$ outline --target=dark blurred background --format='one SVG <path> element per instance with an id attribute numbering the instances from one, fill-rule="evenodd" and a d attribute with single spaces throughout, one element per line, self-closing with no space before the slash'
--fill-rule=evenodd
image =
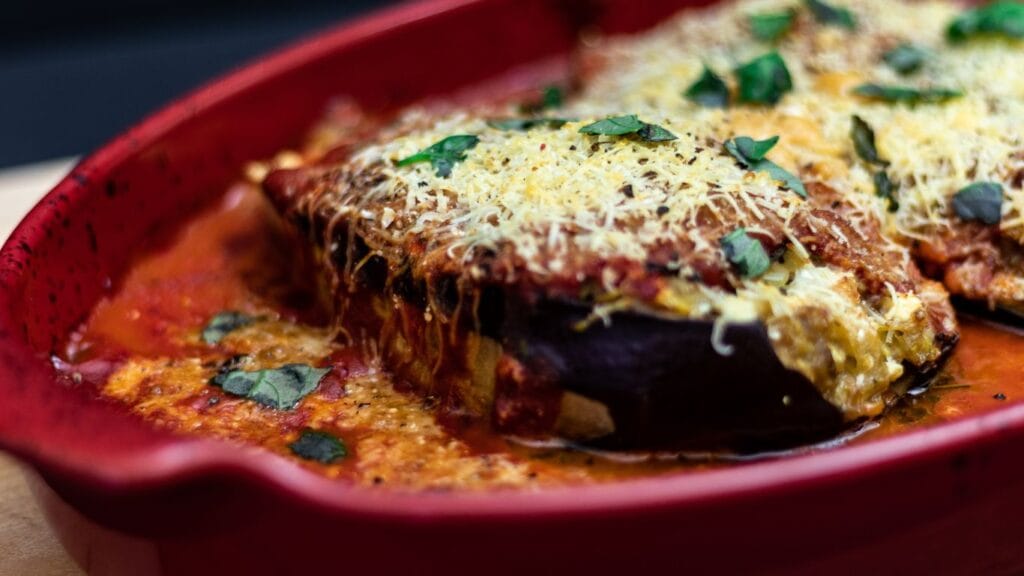
<path id="1" fill-rule="evenodd" d="M 267 0 L 77 0 L 7 0 L 0 11 L 0 167 L 89 152 L 131 124 L 190 89 L 265 52 L 303 36 L 395 1 L 389 0 L 304 1 L 289 3 Z"/>

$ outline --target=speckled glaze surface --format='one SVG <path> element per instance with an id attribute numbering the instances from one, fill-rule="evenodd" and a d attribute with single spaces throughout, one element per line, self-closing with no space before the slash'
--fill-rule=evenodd
<path id="1" fill-rule="evenodd" d="M 167 230 L 220 193 L 244 163 L 296 142 L 333 96 L 346 93 L 374 109 L 443 94 L 537 60 L 563 62 L 581 28 L 591 26 L 615 32 L 640 29 L 686 3 L 668 1 L 578 0 L 433 0 L 404 6 L 346 25 L 236 72 L 164 109 L 85 160 L 25 218 L 0 255 L 0 447 L 21 457 L 38 472 L 37 493 L 66 547 L 95 574 L 285 574 L 349 570 L 422 573 L 623 572 L 642 568 L 693 572 L 880 573 L 1014 573 L 1024 569 L 1024 465 L 1024 405 L 893 438 L 830 452 L 702 473 L 536 493 L 398 495 L 341 486 L 263 452 L 212 441 L 178 437 L 152 429 L 117 406 L 98 399 L 93 388 L 60 377 L 50 360 L 62 339 L 104 294 L 113 290 L 136 245 Z"/>

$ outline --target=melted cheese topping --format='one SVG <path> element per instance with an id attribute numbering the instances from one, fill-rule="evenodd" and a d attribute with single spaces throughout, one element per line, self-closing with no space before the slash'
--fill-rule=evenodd
<path id="1" fill-rule="evenodd" d="M 676 126 L 671 118 L 651 113 L 642 118 L 678 132 L 679 140 L 657 144 L 580 134 L 578 129 L 589 122 L 570 122 L 560 128 L 507 132 L 488 127 L 484 120 L 461 114 L 390 142 L 363 150 L 354 161 L 365 168 L 383 162 L 386 179 L 368 194 L 359 190 L 360 198 L 342 197 L 330 201 L 370 205 L 400 200 L 403 213 L 414 219 L 402 234 L 432 233 L 435 242 L 448 242 L 451 250 L 471 254 L 476 247 L 496 249 L 504 242 L 511 242 L 528 270 L 542 277 L 559 272 L 582 253 L 600 258 L 624 257 L 642 261 L 656 243 L 688 236 L 700 250 L 717 253 L 718 245 L 699 233 L 695 218 L 703 206 L 715 211 L 727 206 L 752 216 L 745 224 L 754 232 L 767 212 L 787 221 L 802 200 L 765 174 L 746 171 L 715 142 L 707 143 L 703 132 L 692 131 L 689 122 Z M 480 141 L 446 179 L 438 176 L 428 162 L 396 169 L 393 163 L 452 134 L 479 134 Z M 379 223 L 386 229 L 396 222 L 393 216 Z M 362 217 L 375 218 L 377 214 L 369 209 Z M 631 197 L 622 191 L 629 186 Z"/>
<path id="2" fill-rule="evenodd" d="M 894 2 L 887 0 L 846 0 L 836 3 L 853 11 L 859 24 L 854 31 L 817 24 L 799 2 L 770 0 L 729 4 L 702 14 L 700 18 L 679 17 L 640 37 L 606 42 L 598 48 L 610 64 L 588 83 L 581 102 L 595 113 L 619 108 L 638 112 L 655 110 L 664 115 L 705 120 L 720 139 L 739 133 L 755 136 L 782 135 L 777 154 L 786 154 L 835 187 L 874 196 L 871 171 L 856 157 L 849 134 L 852 114 L 861 115 L 875 130 L 879 153 L 890 162 L 889 175 L 899 186 L 900 211 L 889 216 L 884 200 L 877 202 L 878 213 L 895 233 L 907 238 L 923 238 L 950 223 L 952 194 L 974 181 L 1002 182 L 1006 199 L 1001 227 L 1005 234 L 1024 243 L 1024 191 L 1015 179 L 1024 167 L 1024 63 L 1024 41 L 988 38 L 952 45 L 945 41 L 945 28 L 964 8 L 950 2 Z M 799 19 L 777 47 L 793 78 L 794 89 L 773 109 L 706 110 L 679 96 L 699 75 L 704 61 L 730 82 L 733 67 L 774 48 L 752 38 L 746 22 L 750 14 L 796 8 Z M 945 103 L 912 106 L 867 102 L 850 92 L 862 82 L 915 87 L 939 87 L 963 90 L 964 96 Z M 929 52 L 922 70 L 903 77 L 886 65 L 881 55 L 904 42 Z"/>

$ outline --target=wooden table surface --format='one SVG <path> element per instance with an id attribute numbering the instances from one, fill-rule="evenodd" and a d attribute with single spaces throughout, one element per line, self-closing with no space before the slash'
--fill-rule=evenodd
<path id="1" fill-rule="evenodd" d="M 48 528 L 27 487 L 21 467 L 11 458 L 0 453 L 0 576 L 78 576 L 83 573 L 69 558 Z M 66 173 L 72 164 L 72 160 L 59 160 L 8 170 L 0 170 L 0 242 L 4 241 L 17 223 L 42 195 Z"/>

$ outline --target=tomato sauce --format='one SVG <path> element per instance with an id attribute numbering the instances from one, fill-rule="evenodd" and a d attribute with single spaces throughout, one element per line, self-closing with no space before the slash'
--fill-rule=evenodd
<path id="1" fill-rule="evenodd" d="M 556 445 L 531 445 L 497 435 L 478 424 L 437 420 L 436 400 L 401 391 L 380 367 L 374 339 L 327 325 L 332 310 L 308 252 L 255 187 L 238 183 L 218 203 L 183 226 L 174 238 L 145 249 L 111 296 L 98 303 L 84 326 L 69 338 L 65 358 L 67 370 L 97 386 L 101 394 L 121 402 L 148 422 L 178 433 L 212 436 L 274 452 L 310 469 L 346 482 L 408 490 L 520 488 L 586 483 L 728 465 L 727 461 L 671 455 L 626 454 L 614 457 Z M 961 319 L 962 339 L 953 357 L 927 392 L 904 400 L 847 442 L 858 443 L 998 408 L 1024 397 L 1024 334 L 966 316 Z M 293 362 L 333 368 L 316 389 L 292 410 L 274 410 L 226 393 L 209 382 L 227 362 L 242 355 L 258 370 Z M 349 454 L 340 461 L 324 464 L 298 458 L 289 447 L 308 428 L 340 437 Z M 199 334 L 211 317 L 224 310 L 239 310 L 258 319 L 252 324 L 232 332 L 216 345 L 204 343 Z"/>

